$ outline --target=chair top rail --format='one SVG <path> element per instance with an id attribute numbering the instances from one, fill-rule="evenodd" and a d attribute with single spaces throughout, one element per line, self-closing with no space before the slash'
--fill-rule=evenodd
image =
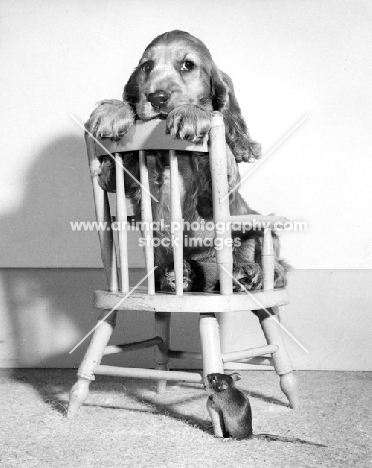
<path id="1" fill-rule="evenodd" d="M 172 150 L 185 151 L 202 152 L 206 153 L 209 152 L 208 143 L 208 138 L 206 137 L 202 144 L 197 144 L 184 140 L 178 140 L 174 139 L 168 134 L 166 134 L 166 124 L 165 120 L 156 119 L 146 122 L 137 121 L 120 140 L 114 140 L 110 138 L 99 139 L 100 144 L 96 143 L 96 156 L 98 157 L 119 152 L 130 152 L 144 150 Z"/>

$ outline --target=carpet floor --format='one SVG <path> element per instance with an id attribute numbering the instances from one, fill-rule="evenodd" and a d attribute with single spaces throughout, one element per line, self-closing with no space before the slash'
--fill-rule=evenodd
<path id="1" fill-rule="evenodd" d="M 0 371 L 0 467 L 70 468 L 75 467 L 175 467 L 233 467 L 278 468 L 297 467 L 372 467 L 372 372 L 297 372 L 300 382 L 302 409 L 298 411 L 289 410 L 285 397 L 281 394 L 276 373 L 269 371 L 243 371 L 237 386 L 249 395 L 252 407 L 254 433 L 271 433 L 326 444 L 324 448 L 310 445 L 257 439 L 238 441 L 230 439 L 217 439 L 213 437 L 211 424 L 206 408 L 206 394 L 201 385 L 191 384 L 171 385 L 164 395 L 155 395 L 154 382 L 98 376 L 93 384 L 87 401 L 73 420 L 67 420 L 64 415 L 68 400 L 68 392 L 75 379 L 74 370 L 47 370 L 22 369 Z"/>

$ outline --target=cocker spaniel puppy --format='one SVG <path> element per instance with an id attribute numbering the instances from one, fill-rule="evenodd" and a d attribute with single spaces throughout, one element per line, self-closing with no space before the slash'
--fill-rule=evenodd
<path id="1" fill-rule="evenodd" d="M 146 48 L 139 63 L 124 88 L 123 100 L 105 100 L 100 102 L 85 126 L 95 137 L 120 139 L 136 120 L 166 119 L 167 132 L 173 137 L 199 143 L 209 131 L 212 112 L 217 111 L 223 114 L 226 130 L 229 186 L 233 188 L 240 181 L 237 162 L 254 162 L 260 155 L 260 145 L 251 139 L 234 93 L 232 80 L 216 66 L 207 47 L 199 40 L 186 32 L 175 30 L 156 37 Z M 201 223 L 205 220 L 212 220 L 211 180 L 208 156 L 202 153 L 186 153 L 178 152 L 183 218 L 190 223 L 194 221 Z M 262 287 L 261 257 L 262 231 L 234 232 L 234 276 L 248 289 L 257 289 Z M 215 287 L 214 275 L 215 253 L 213 246 L 188 242 L 184 249 L 185 290 L 207 290 Z M 152 205 L 154 221 L 165 220 L 164 225 L 170 225 L 169 163 L 167 153 L 158 151 L 147 157 L 151 191 L 160 202 Z M 173 289 L 174 283 L 172 249 L 161 244 L 155 250 L 158 286 L 163 289 Z M 115 191 L 115 162 L 108 156 L 102 158 L 99 176 L 100 185 L 107 191 Z M 133 203 L 135 215 L 140 219 L 140 188 L 133 178 L 125 174 L 126 193 Z M 256 214 L 236 191 L 230 195 L 230 215 Z M 286 281 L 286 263 L 279 258 L 279 245 L 276 236 L 274 241 L 276 252 L 275 287 L 283 287 Z M 138 155 L 125 153 L 123 160 L 127 169 L 138 179 Z M 185 237 L 203 239 L 212 234 L 203 230 L 185 231 Z M 153 233 L 158 238 L 170 237 L 170 231 L 166 228 Z"/>

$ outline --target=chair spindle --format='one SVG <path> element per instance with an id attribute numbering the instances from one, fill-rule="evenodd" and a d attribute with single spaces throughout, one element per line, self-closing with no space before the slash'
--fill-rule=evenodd
<path id="1" fill-rule="evenodd" d="M 96 214 L 96 218 L 99 226 L 111 227 L 111 220 L 110 207 L 107 194 L 98 184 L 98 172 L 100 167 L 100 163 L 97 157 L 95 141 L 87 134 L 85 134 L 86 145 L 92 182 Z M 113 233 L 111 229 L 101 229 L 98 231 L 101 248 L 101 255 L 109 290 L 115 293 L 118 289 L 118 284 L 115 247 L 113 239 Z"/>
<path id="2" fill-rule="evenodd" d="M 155 285 L 154 264 L 153 234 L 152 228 L 152 213 L 150 189 L 148 174 L 148 169 L 146 163 L 146 159 L 145 151 L 141 150 L 139 152 L 139 163 L 141 187 L 141 214 L 143 230 L 143 234 L 146 241 L 145 246 L 145 255 L 146 271 L 148 275 L 147 282 L 148 280 L 148 294 L 152 295 L 155 294 Z"/>
<path id="3" fill-rule="evenodd" d="M 263 287 L 265 291 L 274 289 L 274 276 L 275 262 L 274 253 L 273 240 L 271 228 L 266 228 L 264 231 L 264 235 L 262 257 L 263 281 Z"/>
<path id="4" fill-rule="evenodd" d="M 212 121 L 210 133 L 210 168 L 212 177 L 212 181 L 219 180 L 218 184 L 212 183 L 212 192 L 214 211 L 214 223 L 222 223 L 223 228 L 220 233 L 216 231 L 216 238 L 222 245 L 217 244 L 216 255 L 217 260 L 218 274 L 220 281 L 220 292 L 224 295 L 231 295 L 233 292 L 232 269 L 233 271 L 232 254 L 232 245 L 229 241 L 231 238 L 231 228 L 229 222 L 230 215 L 229 208 L 229 199 L 228 197 L 223 200 L 224 195 L 228 193 L 227 163 L 226 152 L 225 129 L 222 115 L 216 111 L 212 117 Z"/>
<path id="5" fill-rule="evenodd" d="M 178 160 L 174 150 L 170 150 L 170 169 L 171 201 L 171 233 L 173 250 L 174 266 L 176 290 L 176 295 L 183 295 L 183 224 L 181 204 L 181 198 L 178 165 Z"/>
<path id="6" fill-rule="evenodd" d="M 127 211 L 125 194 L 124 175 L 123 161 L 120 153 L 115 153 L 116 173 L 116 206 L 117 213 L 116 220 L 118 224 L 119 261 L 121 274 L 120 283 L 120 288 L 122 292 L 129 292 L 128 254 L 127 249 Z"/>

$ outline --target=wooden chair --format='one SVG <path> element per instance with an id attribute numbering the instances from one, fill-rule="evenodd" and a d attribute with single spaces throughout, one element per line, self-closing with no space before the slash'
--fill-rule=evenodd
<path id="1" fill-rule="evenodd" d="M 112 230 L 99 231 L 103 263 L 108 283 L 108 291 L 95 291 L 94 308 L 104 309 L 83 361 L 78 369 L 78 380 L 71 390 L 67 417 L 73 417 L 88 395 L 90 382 L 99 374 L 121 377 L 152 379 L 157 380 L 157 392 L 164 392 L 167 381 L 201 382 L 208 373 L 224 373 L 224 363 L 247 360 L 251 363 L 273 365 L 280 378 L 280 385 L 292 408 L 299 408 L 297 383 L 291 362 L 287 354 L 278 322 L 278 307 L 288 303 L 287 289 L 274 289 L 274 260 L 271 228 L 276 221 L 283 221 L 283 218 L 248 215 L 239 217 L 230 215 L 228 197 L 224 199 L 228 192 L 225 132 L 222 115 L 214 112 L 208 143 L 196 146 L 185 141 L 175 140 L 166 135 L 164 122 L 154 121 L 136 124 L 119 142 L 105 139 L 98 145 L 90 136 L 86 135 L 87 150 L 92 178 L 97 220 L 110 226 L 112 221 L 107 193 L 99 187 L 96 174 L 99 164 L 98 157 L 107 153 L 104 147 L 116 158 L 116 222 L 125 223 L 127 219 L 122 153 L 128 151 L 139 151 L 140 178 L 142 189 L 141 210 L 144 229 L 143 235 L 152 240 L 151 224 L 152 220 L 151 199 L 145 150 L 165 149 L 170 151 L 171 218 L 174 228 L 172 234 L 173 240 L 180 239 L 179 245 L 173 246 L 176 292 L 155 292 L 154 263 L 154 253 L 152 245 L 145 246 L 147 278 L 147 290 L 139 288 L 130 291 L 127 252 L 127 230 L 119 229 L 117 245 L 115 250 Z M 271 223 L 264 233 L 263 262 L 264 288 L 248 294 L 233 292 L 232 269 L 232 247 L 225 243 L 223 249 L 216 250 L 217 266 L 221 292 L 183 293 L 183 242 L 181 202 L 178 180 L 178 164 L 176 150 L 184 150 L 209 152 L 210 165 L 212 177 L 214 222 L 259 220 Z M 268 346 L 221 354 L 219 326 L 215 314 L 256 310 Z M 145 313 L 155 314 L 155 337 L 141 342 L 107 346 L 115 325 L 117 310 L 133 310 Z M 202 354 L 169 349 L 171 314 L 179 312 L 199 314 Z M 99 364 L 104 355 L 146 348 L 155 347 L 155 369 L 126 368 Z M 193 372 L 168 371 L 169 358 L 176 359 L 202 359 L 203 375 Z M 219 430 L 219 418 L 209 409 L 216 436 Z M 232 237 L 227 223 L 225 231 L 215 235 L 223 239 Z M 118 276 L 116 249 L 118 250 L 119 272 Z"/>

